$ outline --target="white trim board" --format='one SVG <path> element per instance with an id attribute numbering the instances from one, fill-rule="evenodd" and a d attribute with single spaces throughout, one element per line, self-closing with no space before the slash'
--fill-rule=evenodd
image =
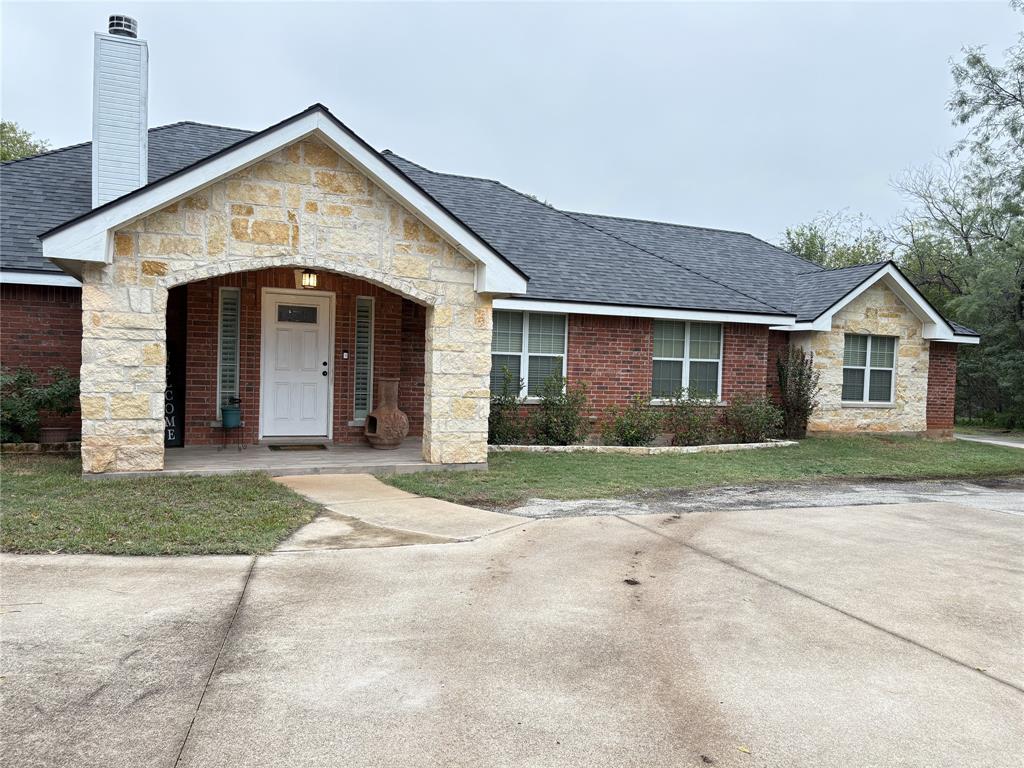
<path id="1" fill-rule="evenodd" d="M 34 272 L 0 271 L 0 284 L 14 284 L 81 288 L 81 284 L 77 279 L 69 275 L 63 274 Z"/>
<path id="2" fill-rule="evenodd" d="M 795 316 L 755 314 L 702 310 L 673 309 L 630 306 L 550 301 L 519 298 L 498 298 L 493 301 L 493 309 L 562 314 L 573 314 L 697 321 L 727 323 L 741 323 L 761 325 L 777 325 L 788 321 L 795 322 Z"/>
<path id="3" fill-rule="evenodd" d="M 597 314 L 614 317 L 652 317 L 656 319 L 674 319 L 710 323 L 748 323 L 755 326 L 774 326 L 788 321 L 795 322 L 797 318 L 793 315 L 775 314 L 750 314 L 743 312 L 721 312 L 710 309 L 665 309 L 658 307 L 631 306 L 627 304 L 591 304 L 567 301 L 546 301 L 542 299 L 494 299 L 494 309 L 511 309 L 528 312 L 548 312 L 554 314 Z"/>
<path id="4" fill-rule="evenodd" d="M 886 265 L 841 298 L 812 321 L 795 322 L 789 325 L 773 325 L 771 330 L 790 331 L 831 331 L 834 316 L 867 290 L 880 282 L 884 282 L 922 322 L 922 338 L 926 340 L 944 341 L 953 343 L 974 344 L 980 343 L 979 337 L 957 334 L 949 323 L 931 307 L 921 294 L 903 275 L 892 263 Z"/>
<path id="5" fill-rule="evenodd" d="M 75 262 L 112 263 L 112 232 L 229 176 L 304 138 L 316 136 L 358 168 L 376 184 L 414 212 L 454 247 L 477 264 L 476 291 L 503 294 L 525 292 L 528 280 L 456 218 L 354 135 L 343 129 L 326 108 L 317 105 L 238 146 L 182 172 L 150 185 L 98 209 L 92 214 L 41 236 L 43 256 L 74 272 L 80 269 Z"/>

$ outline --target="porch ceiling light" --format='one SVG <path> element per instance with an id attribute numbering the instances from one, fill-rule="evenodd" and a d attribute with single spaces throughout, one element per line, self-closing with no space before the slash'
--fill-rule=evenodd
<path id="1" fill-rule="evenodd" d="M 303 288 L 316 288 L 318 285 L 318 276 L 316 272 L 312 270 L 307 269 L 302 272 L 301 279 L 301 284 Z"/>

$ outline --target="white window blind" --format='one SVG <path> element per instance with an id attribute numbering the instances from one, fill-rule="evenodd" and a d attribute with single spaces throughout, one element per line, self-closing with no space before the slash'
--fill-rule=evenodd
<path id="1" fill-rule="evenodd" d="M 356 304 L 354 380 L 354 419 L 365 419 L 372 406 L 373 325 L 373 300 L 369 298 L 358 298 Z"/>
<path id="2" fill-rule="evenodd" d="M 842 401 L 849 402 L 865 402 L 888 403 L 893 401 L 896 337 L 846 334 L 845 339 L 843 368 Z"/>
<path id="3" fill-rule="evenodd" d="M 681 392 L 704 398 L 721 399 L 720 389 L 722 346 L 722 328 L 720 324 L 662 320 L 654 320 L 652 398 L 672 398 Z"/>
<path id="4" fill-rule="evenodd" d="M 493 315 L 491 387 L 492 395 L 500 394 L 503 390 L 505 369 L 509 371 L 514 389 L 519 381 L 524 382 L 520 396 L 536 397 L 540 395 L 547 380 L 554 376 L 566 377 L 566 343 L 567 327 L 565 315 L 503 311 L 495 311 Z"/>
<path id="5" fill-rule="evenodd" d="M 220 288 L 219 297 L 218 343 L 218 409 L 217 418 L 220 419 L 220 408 L 232 398 L 237 398 L 239 393 L 239 352 L 240 330 L 240 290 L 236 288 Z"/>

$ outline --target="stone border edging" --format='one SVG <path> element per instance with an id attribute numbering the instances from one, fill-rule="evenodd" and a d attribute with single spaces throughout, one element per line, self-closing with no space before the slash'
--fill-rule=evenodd
<path id="1" fill-rule="evenodd" d="M 80 453 L 81 441 L 69 441 L 60 443 L 6 443 L 0 444 L 0 453 L 7 454 L 45 454 L 76 455 Z"/>
<path id="2" fill-rule="evenodd" d="M 488 445 L 488 451 L 496 453 L 516 451 L 542 453 L 591 453 L 645 455 L 712 453 L 793 446 L 797 445 L 798 441 L 786 440 L 774 440 L 766 442 L 731 444 L 715 444 L 691 446 L 620 446 L 586 445 L 557 446 L 541 445 Z"/>

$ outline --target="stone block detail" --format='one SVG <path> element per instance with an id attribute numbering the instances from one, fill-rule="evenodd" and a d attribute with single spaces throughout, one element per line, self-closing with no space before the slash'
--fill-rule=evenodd
<path id="1" fill-rule="evenodd" d="M 424 346 L 424 456 L 432 462 L 473 463 L 486 461 L 491 300 L 475 291 L 475 266 L 350 163 L 316 139 L 307 138 L 115 233 L 112 264 L 86 267 L 83 277 L 82 337 L 83 468 L 86 473 L 161 469 L 167 289 L 229 274 L 284 267 L 319 269 L 366 280 L 428 308 Z"/>
<path id="2" fill-rule="evenodd" d="M 821 373 L 819 404 L 808 425 L 809 431 L 923 433 L 926 429 L 926 412 L 928 397 L 929 341 L 922 338 L 922 321 L 887 287 L 879 282 L 867 290 L 836 314 L 830 331 L 792 333 L 791 343 L 813 353 L 816 367 Z M 896 336 L 895 398 L 891 406 L 844 404 L 841 398 L 845 334 Z"/>

